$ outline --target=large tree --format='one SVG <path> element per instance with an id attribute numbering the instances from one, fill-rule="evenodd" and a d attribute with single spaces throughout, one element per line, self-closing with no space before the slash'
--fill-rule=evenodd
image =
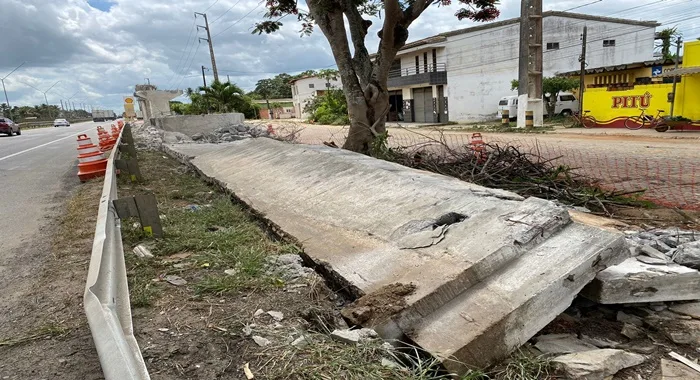
<path id="1" fill-rule="evenodd" d="M 277 31 L 282 24 L 279 20 L 286 15 L 294 15 L 302 24 L 302 32 L 308 34 L 312 32 L 315 25 L 319 27 L 329 43 L 338 68 L 339 74 L 348 103 L 348 110 L 351 123 L 348 137 L 343 147 L 357 152 L 370 153 L 373 139 L 385 132 L 385 117 L 389 109 L 389 99 L 387 83 L 390 68 L 399 49 L 405 45 L 409 35 L 408 27 L 431 6 L 448 6 L 452 0 L 307 0 L 308 12 L 298 7 L 297 0 L 267 0 L 266 5 L 268 9 L 266 16 L 269 20 L 257 23 L 253 33 L 269 33 Z M 496 7 L 498 0 L 458 0 L 465 7 L 458 10 L 455 15 L 461 20 L 488 21 L 494 19 L 500 14 Z M 378 33 L 380 41 L 375 55 L 371 58 L 365 43 L 366 37 L 372 22 L 362 17 L 378 15 L 383 9 L 381 16 L 383 23 Z M 352 49 L 348 40 L 348 32 L 345 25 L 345 18 L 347 22 Z M 441 21 L 433 20 L 436 24 Z"/>

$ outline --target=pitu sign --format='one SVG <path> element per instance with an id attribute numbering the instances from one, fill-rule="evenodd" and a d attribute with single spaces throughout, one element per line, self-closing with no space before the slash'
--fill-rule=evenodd
<path id="1" fill-rule="evenodd" d="M 644 109 L 649 107 L 652 96 L 648 91 L 643 95 L 621 96 L 616 96 L 612 97 L 612 108 L 642 108 Z"/>

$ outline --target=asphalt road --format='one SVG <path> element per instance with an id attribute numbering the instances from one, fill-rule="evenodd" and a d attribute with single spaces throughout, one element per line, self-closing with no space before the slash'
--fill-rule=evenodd
<path id="1" fill-rule="evenodd" d="M 67 127 L 24 130 L 20 136 L 12 136 L 0 135 L 0 279 L 8 277 L 6 271 L 13 267 L 21 258 L 22 252 L 18 249 L 34 239 L 49 239 L 49 236 L 42 236 L 42 226 L 53 221 L 46 217 L 48 212 L 62 204 L 69 189 L 79 183 L 77 176 L 77 134 L 86 133 L 97 143 L 96 127 L 100 123 L 84 122 Z"/>

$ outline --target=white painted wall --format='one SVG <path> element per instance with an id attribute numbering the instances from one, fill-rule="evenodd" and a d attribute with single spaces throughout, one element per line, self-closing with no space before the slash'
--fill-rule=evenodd
<path id="1" fill-rule="evenodd" d="M 320 91 L 328 90 L 327 83 L 330 83 L 331 88 L 342 88 L 342 83 L 338 80 L 334 80 L 328 81 L 325 79 L 317 77 L 310 77 L 297 80 L 292 84 L 293 101 L 295 112 L 295 116 L 305 119 L 311 116 L 303 111 L 305 104 Z"/>
<path id="2" fill-rule="evenodd" d="M 477 121 L 497 118 L 498 101 L 502 96 L 517 95 L 516 91 L 511 91 L 511 80 L 518 78 L 519 34 L 519 23 L 497 27 L 448 37 L 444 49 L 438 48 L 438 62 L 446 62 L 448 79 L 446 94 L 449 100 L 449 118 L 455 121 Z M 543 76 L 551 76 L 559 72 L 573 71 L 579 68 L 578 58 L 581 50 L 580 36 L 584 25 L 588 26 L 587 61 L 589 67 L 611 66 L 653 59 L 654 27 L 588 20 L 547 15 L 543 20 Z M 420 54 L 422 66 L 422 52 L 427 51 L 431 61 L 430 45 L 423 49 L 400 54 L 402 67 L 415 68 L 415 55 Z M 546 51 L 547 42 L 559 42 L 560 49 Z M 603 39 L 615 39 L 615 47 L 603 47 Z"/>

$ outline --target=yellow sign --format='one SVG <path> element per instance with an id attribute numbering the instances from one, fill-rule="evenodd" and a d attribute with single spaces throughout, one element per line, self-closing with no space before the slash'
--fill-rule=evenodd
<path id="1" fill-rule="evenodd" d="M 134 101 L 133 97 L 127 97 L 129 96 L 125 97 L 124 98 L 124 102 L 127 104 L 133 104 L 134 102 Z"/>

